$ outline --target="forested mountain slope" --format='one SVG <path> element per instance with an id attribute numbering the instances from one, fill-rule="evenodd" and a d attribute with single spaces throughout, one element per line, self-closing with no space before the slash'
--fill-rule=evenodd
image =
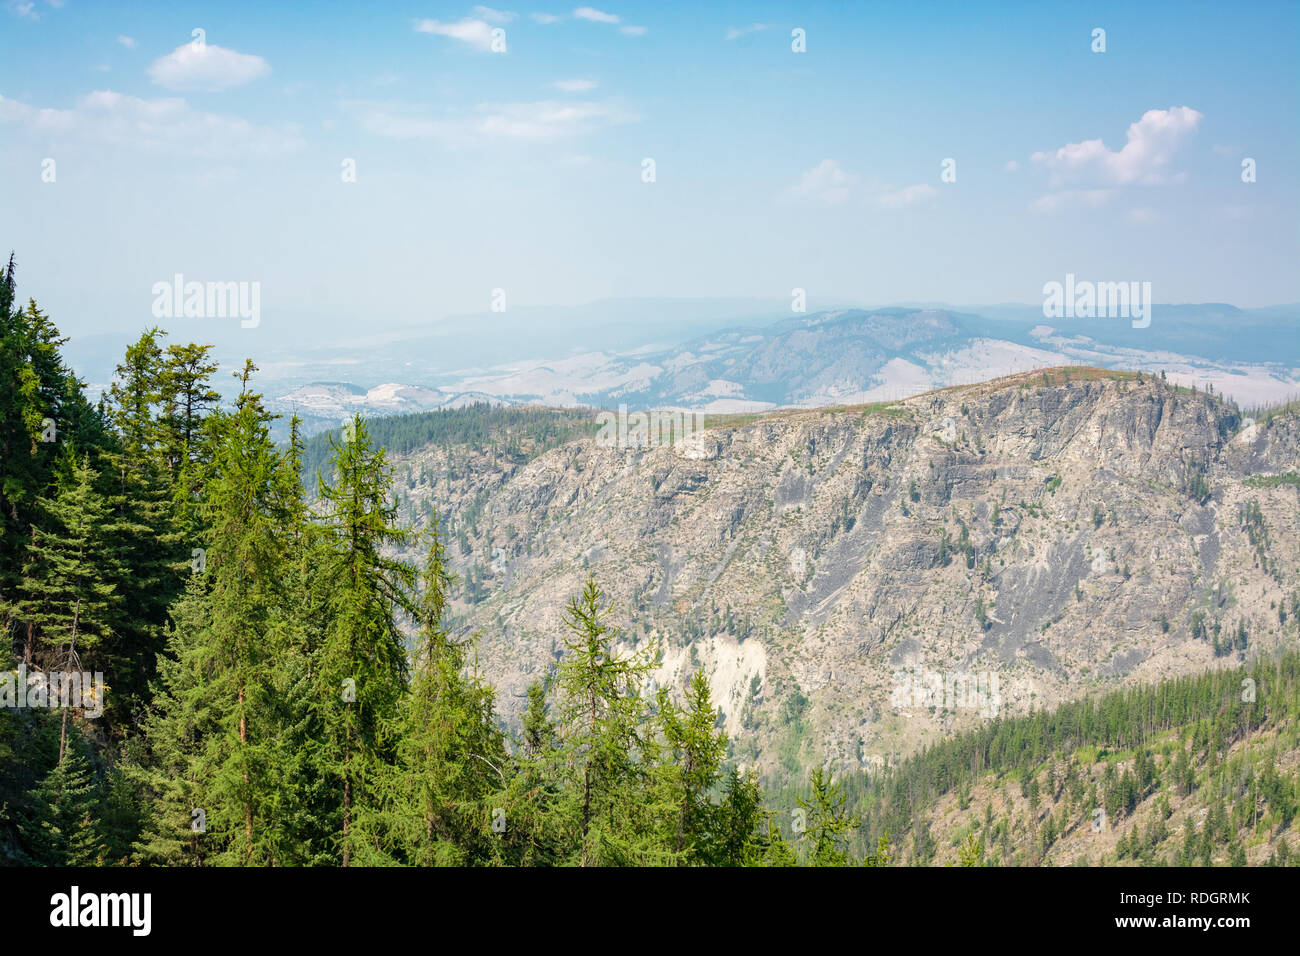
<path id="1" fill-rule="evenodd" d="M 60 352 L 65 340 L 35 303 L 19 304 L 13 259 L 0 278 L 0 600 L 0 862 L 27 865 L 828 865 L 944 862 L 958 840 L 961 863 L 1066 862 L 1093 854 L 1150 862 L 1176 857 L 1214 863 L 1284 861 L 1295 807 L 1295 656 L 1297 609 L 1296 410 L 1245 421 L 1234 407 L 1154 381 L 1073 369 L 924 396 L 899 404 L 716 422 L 673 447 L 627 448 L 582 412 L 474 408 L 369 424 L 358 417 L 325 444 L 276 443 L 251 361 L 237 375 L 237 401 L 221 405 L 209 350 L 147 330 L 125 353 L 105 402 L 93 408 Z M 1102 803 L 1125 843 L 1074 845 L 1093 800 Z M 1076 707 L 1068 701 L 1168 674 L 1202 676 Z M 1241 676 L 1222 669 L 1244 658 L 1260 695 L 1243 709 L 1234 702 Z M 963 813 L 976 797 L 994 805 L 977 835 L 949 800 Z M 1130 833 L 1154 797 L 1166 826 Z M 1013 772 L 1027 805 L 1006 794 Z"/>
<path id="2" fill-rule="evenodd" d="M 704 431 L 676 447 L 608 448 L 588 437 L 536 455 L 516 455 L 450 443 L 395 455 L 397 497 L 403 519 L 417 527 L 435 507 L 449 530 L 451 562 L 462 578 L 455 605 L 457 628 L 480 634 L 479 659 L 509 713 L 518 715 L 524 688 L 554 665 L 557 611 L 549 596 L 574 589 L 591 569 L 608 589 L 632 645 L 660 639 L 665 657 L 656 679 L 678 686 L 698 662 L 709 672 L 737 755 L 778 779 L 823 762 L 844 770 L 880 765 L 983 717 L 968 708 L 895 707 L 897 684 L 930 674 L 997 676 L 1002 713 L 1024 713 L 1114 686 L 1202 670 L 1294 642 L 1300 623 L 1300 419 L 1294 408 L 1254 420 L 1212 395 L 1174 387 L 1157 378 L 1064 368 L 934 393 L 895 404 L 711 420 Z"/>

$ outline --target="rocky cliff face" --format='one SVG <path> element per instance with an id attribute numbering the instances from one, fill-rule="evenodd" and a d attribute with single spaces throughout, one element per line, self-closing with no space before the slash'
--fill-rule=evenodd
<path id="1" fill-rule="evenodd" d="M 450 470 L 446 449 L 428 449 L 395 461 L 403 509 L 419 525 L 430 504 L 452 520 L 452 553 L 466 582 L 458 625 L 479 634 L 478 665 L 498 688 L 501 711 L 516 716 L 527 684 L 546 675 L 562 649 L 561 610 L 590 568 L 608 595 L 628 647 L 657 642 L 663 657 L 657 680 L 678 686 L 697 665 L 707 668 L 737 757 L 777 777 L 821 760 L 843 768 L 878 765 L 972 722 L 1058 703 L 1103 687 L 1209 667 L 1297 640 L 1300 606 L 1300 487 L 1280 477 L 1300 473 L 1300 417 L 1293 412 L 1254 424 L 1214 398 L 1136 377 L 1076 369 L 936 392 L 891 405 L 777 414 L 757 420 L 710 423 L 707 430 L 673 447 L 608 449 L 591 440 L 564 445 L 522 465 L 471 452 Z"/>

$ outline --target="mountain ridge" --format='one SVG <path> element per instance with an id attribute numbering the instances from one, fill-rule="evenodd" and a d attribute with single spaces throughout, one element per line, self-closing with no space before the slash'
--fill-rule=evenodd
<path id="1" fill-rule="evenodd" d="M 726 417 L 674 447 L 609 449 L 583 437 L 522 459 L 430 446 L 393 457 L 399 508 L 418 527 L 434 507 L 442 514 L 463 586 L 455 607 L 458 629 L 480 634 L 479 657 L 509 714 L 529 681 L 545 676 L 553 660 L 557 608 L 590 568 L 602 580 L 630 646 L 659 639 L 664 653 L 658 680 L 673 685 L 699 663 L 709 670 L 737 754 L 776 778 L 815 762 L 852 769 L 888 761 L 973 718 L 957 710 L 900 717 L 888 704 L 898 670 L 999 674 L 1007 712 L 1064 701 L 1095 689 L 1193 671 L 1274 647 L 1299 626 L 1290 602 L 1300 597 L 1300 509 L 1291 483 L 1257 488 L 1251 480 L 1300 472 L 1300 418 L 1293 409 L 1256 423 L 1217 398 L 1148 377 L 1093 369 L 1061 369 L 946 389 L 895 403 Z M 791 736 L 795 710 L 807 732 Z"/>

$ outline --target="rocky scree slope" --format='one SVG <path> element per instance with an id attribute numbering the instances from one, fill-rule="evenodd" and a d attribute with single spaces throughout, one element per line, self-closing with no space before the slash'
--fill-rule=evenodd
<path id="1" fill-rule="evenodd" d="M 577 440 L 527 460 L 466 448 L 432 447 L 394 458 L 398 502 L 407 521 L 420 526 L 435 507 L 443 517 L 460 588 L 455 627 L 478 636 L 477 665 L 498 689 L 500 711 L 516 720 L 529 682 L 548 676 L 562 652 L 562 608 L 590 569 L 608 594 L 627 649 L 657 643 L 662 659 L 656 680 L 678 688 L 697 666 L 708 670 L 734 756 L 779 781 L 820 762 L 848 770 L 881 765 L 986 716 L 960 696 L 930 707 L 897 695 L 900 682 L 970 677 L 985 688 L 996 674 L 999 713 L 1022 713 L 1120 684 L 1204 669 L 1269 651 L 1300 634 L 1300 416 L 1294 410 L 1254 423 L 1214 397 L 1125 373 L 1061 369 L 931 393 L 894 404 L 782 413 L 710 422 L 705 431 L 672 448 L 620 449 Z"/>

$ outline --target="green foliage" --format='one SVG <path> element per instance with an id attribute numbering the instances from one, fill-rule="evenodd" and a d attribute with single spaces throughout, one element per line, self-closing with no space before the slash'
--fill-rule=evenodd
<path id="1" fill-rule="evenodd" d="M 860 826 L 860 819 L 846 811 L 846 801 L 841 786 L 833 781 L 831 775 L 816 767 L 812 772 L 810 783 L 811 795 L 808 800 L 800 799 L 798 805 L 807 812 L 805 839 L 810 864 L 816 866 L 846 866 L 849 862 L 848 845 L 850 832 Z"/>
<path id="2" fill-rule="evenodd" d="M 1250 842 L 1239 833 L 1288 832 L 1300 806 L 1293 769 L 1273 751 L 1233 758 L 1231 744 L 1249 733 L 1279 732 L 1297 718 L 1300 654 L 1121 692 L 953 735 L 879 774 L 834 779 L 819 763 L 798 795 L 764 793 L 757 771 L 730 762 L 724 722 L 699 657 L 681 683 L 649 689 L 661 661 L 657 645 L 621 642 L 612 605 L 591 574 L 565 606 L 556 663 L 529 686 L 518 735 L 508 731 L 476 663 L 474 635 L 457 633 L 445 536 L 436 512 L 429 513 L 422 569 L 395 557 L 414 539 L 401 527 L 386 447 L 474 448 L 515 463 L 595 429 L 588 412 L 480 408 L 351 424 L 340 433 L 303 441 L 294 420 L 281 447 L 245 362 L 234 403 L 220 407 L 209 345 L 163 343 L 164 333 L 149 329 L 129 346 L 101 407 L 92 409 L 58 351 L 64 340 L 35 303 L 16 305 L 13 257 L 0 279 L 0 612 L 12 642 L 0 649 L 4 668 L 104 671 L 108 695 L 100 724 L 81 709 L 0 711 L 0 862 L 47 865 L 473 865 L 892 866 L 898 853 L 923 866 L 940 852 L 929 826 L 939 797 L 954 790 L 964 813 L 982 776 L 1012 774 L 1021 781 L 1029 812 L 994 820 L 991 803 L 956 845 L 962 866 L 1012 861 L 1012 830 L 1033 840 L 1013 858 L 1042 862 L 1056 837 L 1099 804 L 1125 826 L 1120 853 L 1146 863 L 1167 839 L 1172 800 L 1206 799 L 1206 820 L 1179 848 L 1180 860 L 1243 863 Z M 742 710 L 742 725 L 775 719 L 784 732 L 780 756 L 794 769 L 807 759 L 809 697 L 787 683 L 777 713 Z M 1247 649 L 1246 621 L 1209 621 L 1198 611 L 1191 632 L 1227 653 Z M 691 635 L 749 632 L 750 621 L 726 606 L 691 624 Z M 1248 502 L 1240 518 L 1263 563 L 1271 560 L 1269 530 Z M 480 497 L 446 536 L 467 550 L 486 509 Z M 961 518 L 956 542 L 941 533 L 939 564 L 960 553 L 974 569 L 974 542 Z M 1143 829 L 1129 817 L 1159 791 L 1159 816 Z M 1099 786 L 1082 777 L 1081 762 L 1106 761 Z M 856 517 L 846 500 L 833 529 L 851 529 Z M 1258 700 L 1241 702 L 1242 676 L 1256 680 Z M 1272 858 L 1284 866 L 1292 851 L 1283 838 Z M 980 596 L 974 616 L 987 629 L 988 609 Z"/>

